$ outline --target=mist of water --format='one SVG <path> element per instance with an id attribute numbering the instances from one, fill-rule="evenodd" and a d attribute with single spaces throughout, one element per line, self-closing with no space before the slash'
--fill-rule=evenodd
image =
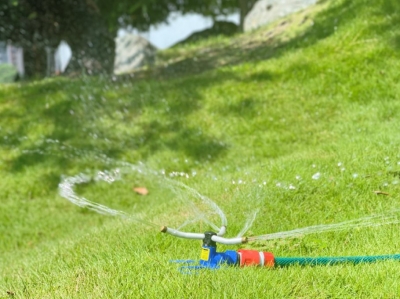
<path id="1" fill-rule="evenodd" d="M 153 227 L 159 227 L 161 226 L 134 216 L 122 211 L 113 209 L 106 206 L 89 200 L 84 197 L 77 195 L 74 190 L 74 185 L 90 182 L 92 178 L 89 176 L 84 174 L 80 174 L 75 176 L 66 178 L 61 181 L 59 185 L 59 192 L 60 196 L 64 197 L 72 203 L 78 206 L 83 208 L 87 208 L 101 214 L 109 216 L 117 216 L 144 224 Z M 98 180 L 103 180 L 109 182 L 109 183 L 114 181 L 117 179 L 110 173 L 98 172 L 96 178 Z"/>
<path id="2" fill-rule="evenodd" d="M 79 195 L 75 192 L 74 187 L 79 184 L 87 183 L 91 181 L 103 181 L 111 183 L 122 179 L 123 175 L 133 173 L 137 173 L 146 176 L 150 176 L 157 180 L 163 188 L 167 188 L 177 195 L 181 202 L 188 205 L 193 214 L 193 218 L 188 219 L 178 228 L 182 228 L 187 225 L 198 221 L 202 221 L 214 229 L 219 231 L 219 226 L 209 219 L 209 215 L 218 215 L 221 220 L 221 225 L 227 225 L 227 218 L 219 206 L 209 198 L 201 194 L 196 190 L 188 186 L 181 182 L 170 179 L 162 175 L 158 172 L 150 170 L 141 165 L 135 165 L 125 162 L 118 162 L 120 167 L 109 171 L 98 171 L 93 176 L 82 173 L 75 176 L 63 178 L 59 185 L 59 195 L 76 205 L 83 208 L 87 208 L 101 214 L 111 216 L 116 216 L 136 221 L 149 226 L 160 227 L 160 225 L 152 223 L 146 220 L 127 213 L 123 211 L 117 210 L 98 203 Z"/>
<path id="3" fill-rule="evenodd" d="M 241 237 L 250 229 L 254 222 L 257 216 L 258 210 L 258 209 L 251 214 L 248 217 L 243 228 L 242 229 L 238 234 L 237 237 Z"/>
<path id="4" fill-rule="evenodd" d="M 165 182 L 167 183 L 167 187 L 171 189 L 175 193 L 181 193 L 183 201 L 190 202 L 191 210 L 196 214 L 198 218 L 204 221 L 210 225 L 213 229 L 218 230 L 222 226 L 227 226 L 228 224 L 227 218 L 222 210 L 214 201 L 207 197 L 199 193 L 197 190 L 186 185 L 181 182 L 169 179 L 170 178 L 165 178 Z M 197 199 L 204 205 L 210 209 L 211 213 L 217 214 L 221 220 L 221 224 L 222 225 L 218 226 L 208 219 L 207 215 L 199 210 L 199 206 L 194 202 L 189 200 L 189 198 Z"/>
<path id="5" fill-rule="evenodd" d="M 392 224 L 400 223 L 400 210 L 393 210 L 385 214 L 374 215 L 351 220 L 338 223 L 330 224 L 325 224 L 317 225 L 285 231 L 262 235 L 249 237 L 248 241 L 268 240 L 300 237 L 306 235 L 320 233 L 330 232 L 334 232 L 353 229 L 358 228 L 373 227 L 385 225 Z"/>
<path id="6" fill-rule="evenodd" d="M 121 161 L 115 161 L 103 155 L 99 155 L 96 157 L 110 165 L 116 165 L 119 167 L 112 170 L 106 171 L 98 171 L 94 175 L 80 174 L 74 176 L 63 178 L 59 185 L 59 194 L 64 198 L 76 205 L 83 208 L 87 208 L 101 214 L 111 216 L 115 216 L 136 221 L 145 225 L 159 228 L 160 226 L 144 219 L 127 213 L 123 211 L 117 210 L 87 199 L 79 195 L 75 192 L 74 187 L 79 184 L 87 183 L 91 181 L 103 181 L 111 183 L 122 179 L 123 175 L 129 174 L 135 172 L 145 176 L 152 176 L 161 184 L 163 188 L 167 188 L 177 195 L 181 204 L 186 204 L 191 213 L 191 217 L 188 217 L 178 228 L 179 230 L 198 221 L 202 221 L 217 231 L 222 225 L 227 226 L 228 222 L 227 218 L 221 208 L 211 199 L 203 195 L 198 191 L 177 180 L 169 178 L 162 172 L 153 171 L 147 168 L 143 165 L 136 165 Z M 342 222 L 330 224 L 323 224 L 289 230 L 256 236 L 248 237 L 249 241 L 269 240 L 299 237 L 306 235 L 329 232 L 340 231 L 400 223 L 400 209 L 396 209 L 383 214 L 378 214 Z M 240 237 L 244 235 L 254 223 L 257 215 L 257 209 L 252 213 L 250 213 L 242 229 L 237 236 Z M 219 216 L 221 225 L 217 225 L 210 219 L 215 216 Z M 179 206 L 179 201 L 174 203 Z M 81 155 L 86 153 L 77 152 Z"/>
<path id="7" fill-rule="evenodd" d="M 86 174 L 79 174 L 75 176 L 67 177 L 62 180 L 59 185 L 59 194 L 64 198 L 76 205 L 83 208 L 87 208 L 101 214 L 111 216 L 116 216 L 138 222 L 148 226 L 160 228 L 160 224 L 155 224 L 146 220 L 119 210 L 116 210 L 85 198 L 76 194 L 74 187 L 79 184 L 87 183 L 92 180 L 97 181 L 104 181 L 110 183 L 120 180 L 123 175 L 134 171 L 146 175 L 157 175 L 164 185 L 180 196 L 182 202 L 188 204 L 191 211 L 194 217 L 188 219 L 177 228 L 179 230 L 190 224 L 201 221 L 207 224 L 215 230 L 219 230 L 220 226 L 217 225 L 209 219 L 210 214 L 214 214 L 218 215 L 221 221 L 221 225 L 227 226 L 228 222 L 226 216 L 218 205 L 209 198 L 201 194 L 196 190 L 188 186 L 181 182 L 170 179 L 164 176 L 160 176 L 157 172 L 152 172 L 140 166 L 134 165 L 125 162 L 121 164 L 122 168 L 117 168 L 110 171 L 97 171 L 93 177 Z M 285 231 L 249 237 L 249 242 L 263 240 L 269 240 L 300 237 L 305 235 L 354 229 L 400 223 L 400 209 L 396 209 L 383 214 L 378 214 L 342 222 L 330 224 L 322 224 Z M 243 228 L 237 235 L 239 237 L 243 236 L 254 223 L 257 215 L 257 210 L 248 216 Z M 199 203 L 193 200 L 198 200 L 202 204 L 209 208 L 208 212 L 203 210 L 199 207 Z"/>

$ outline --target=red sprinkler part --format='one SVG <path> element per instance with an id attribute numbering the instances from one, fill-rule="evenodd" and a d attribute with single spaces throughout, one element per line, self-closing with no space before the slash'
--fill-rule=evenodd
<path id="1" fill-rule="evenodd" d="M 242 249 L 237 251 L 239 255 L 239 264 L 241 267 L 248 266 L 259 266 L 274 267 L 275 263 L 275 259 L 272 253 L 268 252 L 261 252 L 254 250 L 246 250 Z"/>

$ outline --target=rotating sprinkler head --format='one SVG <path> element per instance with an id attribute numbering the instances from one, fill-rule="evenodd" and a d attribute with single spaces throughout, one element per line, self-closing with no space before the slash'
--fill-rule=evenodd
<path id="1" fill-rule="evenodd" d="M 222 226 L 218 233 L 210 231 L 203 233 L 193 233 L 183 232 L 163 226 L 161 232 L 170 234 L 174 236 L 189 239 L 197 239 L 203 241 L 198 265 L 181 267 L 181 271 L 186 272 L 205 268 L 208 269 L 218 269 L 221 265 L 242 266 L 251 266 L 255 265 L 272 267 L 274 264 L 274 256 L 270 253 L 260 252 L 253 250 L 228 250 L 224 252 L 217 252 L 217 243 L 228 245 L 234 245 L 247 243 L 248 239 L 246 237 L 228 238 L 221 237 L 226 233 L 226 227 Z M 186 263 L 194 263 L 194 260 L 179 260 L 173 262 Z"/>
<path id="2" fill-rule="evenodd" d="M 217 269 L 224 265 L 245 267 L 243 266 L 258 266 L 271 268 L 276 267 L 282 267 L 294 265 L 302 265 L 300 266 L 310 265 L 314 266 L 319 265 L 332 265 L 344 263 L 350 263 L 355 264 L 364 263 L 368 263 L 387 260 L 400 260 L 400 254 L 383 255 L 375 256 L 355 256 L 333 257 L 275 257 L 271 252 L 262 252 L 255 250 L 247 250 L 243 249 L 237 250 L 228 250 L 224 252 L 217 252 L 217 243 L 228 245 L 236 245 L 246 243 L 249 241 L 247 237 L 229 238 L 222 237 L 226 231 L 226 226 L 222 226 L 218 233 L 210 231 L 203 233 L 193 233 L 183 232 L 163 226 L 160 231 L 178 237 L 189 239 L 203 240 L 200 256 L 200 260 L 197 265 L 182 266 L 179 270 L 183 273 L 189 274 L 200 269 Z M 192 264 L 196 262 L 193 260 L 177 260 L 172 262 Z"/>

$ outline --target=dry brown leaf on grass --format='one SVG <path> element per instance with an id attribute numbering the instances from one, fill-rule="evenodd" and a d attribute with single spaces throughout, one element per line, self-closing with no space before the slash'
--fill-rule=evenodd
<path id="1" fill-rule="evenodd" d="M 135 187 L 134 186 L 133 191 L 140 195 L 147 195 L 149 192 L 147 188 L 143 187 Z"/>

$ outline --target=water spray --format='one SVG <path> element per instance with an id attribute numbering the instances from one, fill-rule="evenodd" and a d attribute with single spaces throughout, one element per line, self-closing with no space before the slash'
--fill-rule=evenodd
<path id="1" fill-rule="evenodd" d="M 194 202 L 188 201 L 196 216 L 194 220 L 186 222 L 177 229 L 170 228 L 165 226 L 161 227 L 161 232 L 169 234 L 176 237 L 203 241 L 200 256 L 200 261 L 194 266 L 195 260 L 182 260 L 176 261 L 193 264 L 181 267 L 182 272 L 189 272 L 199 269 L 217 269 L 224 265 L 244 267 L 244 266 L 281 267 L 292 265 L 332 265 L 340 263 L 351 263 L 356 264 L 373 262 L 385 260 L 400 260 L 400 254 L 372 256 L 319 257 L 276 257 L 270 252 L 263 252 L 255 250 L 242 249 L 236 250 L 228 250 L 224 252 L 217 252 L 217 243 L 228 245 L 238 245 L 255 241 L 299 237 L 307 234 L 346 230 L 351 228 L 370 227 L 391 224 L 400 223 L 399 215 L 400 209 L 395 209 L 388 212 L 333 224 L 325 224 L 306 227 L 292 230 L 257 236 L 243 237 L 243 235 L 253 223 L 257 215 L 257 211 L 250 216 L 241 232 L 234 238 L 225 238 L 227 219 L 222 210 L 215 202 L 182 183 L 164 177 L 166 186 L 178 193 L 182 191 L 187 195 L 197 199 L 214 213 L 220 217 L 221 228 L 208 219 L 204 213 L 199 210 Z M 126 213 L 89 200 L 77 194 L 74 189 L 75 185 L 89 182 L 93 180 L 111 183 L 121 179 L 121 174 L 136 172 L 149 175 L 156 175 L 140 167 L 125 162 L 121 167 L 110 171 L 99 171 L 93 176 L 82 174 L 71 177 L 64 178 L 59 185 L 59 191 L 61 196 L 78 206 L 90 209 L 100 214 L 125 218 L 153 227 L 159 227 L 158 225 Z M 209 231 L 202 233 L 195 233 L 179 231 L 187 224 L 201 219 L 217 232 Z"/>
<path id="2" fill-rule="evenodd" d="M 189 274 L 196 270 L 205 269 L 219 269 L 222 265 L 243 267 L 248 266 L 255 266 L 271 268 L 278 267 L 284 267 L 294 265 L 298 265 L 303 266 L 310 265 L 314 266 L 319 265 L 334 265 L 344 263 L 349 263 L 356 264 L 390 260 L 400 260 L 400 254 L 369 256 L 351 256 L 329 257 L 276 257 L 270 252 L 265 252 L 254 250 L 242 249 L 236 250 L 228 250 L 224 252 L 217 252 L 217 243 L 228 245 L 237 245 L 249 242 L 252 240 L 246 237 L 226 238 L 223 237 L 226 231 L 226 227 L 222 226 L 218 233 L 207 231 L 204 233 L 195 233 L 183 232 L 163 226 L 161 232 L 182 238 L 199 240 L 203 241 L 200 254 L 200 259 L 197 265 L 187 265 L 180 268 L 181 272 Z M 194 264 L 195 260 L 177 260 L 173 262 L 190 264 Z"/>

